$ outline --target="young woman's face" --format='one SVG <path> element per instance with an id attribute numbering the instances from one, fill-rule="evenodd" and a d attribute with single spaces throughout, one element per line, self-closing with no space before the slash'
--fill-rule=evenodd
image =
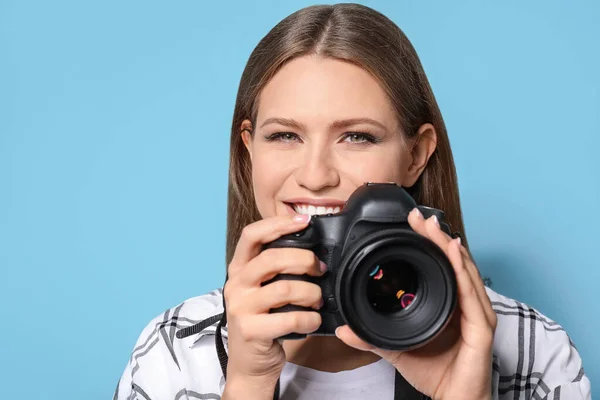
<path id="1" fill-rule="evenodd" d="M 244 121 L 241 128 L 252 128 L 253 134 L 243 131 L 242 136 L 251 158 L 253 186 L 258 210 L 263 217 L 298 213 L 321 214 L 337 212 L 355 189 L 366 182 L 393 182 L 405 186 L 411 186 L 419 176 L 435 147 L 435 133 L 431 125 L 425 124 L 419 131 L 419 140 L 410 143 L 406 141 L 391 103 L 375 78 L 358 66 L 338 60 L 308 55 L 289 62 L 267 84 L 260 95 L 256 125 L 252 127 L 249 121 Z"/>

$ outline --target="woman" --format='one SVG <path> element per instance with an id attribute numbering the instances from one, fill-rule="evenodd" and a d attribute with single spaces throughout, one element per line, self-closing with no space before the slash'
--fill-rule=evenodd
<path id="1" fill-rule="evenodd" d="M 500 295 L 485 287 L 469 254 L 462 219 L 455 168 L 443 119 L 415 50 L 397 26 L 380 13 L 361 5 L 339 5 L 306 7 L 283 20 L 264 37 L 250 57 L 240 83 L 232 124 L 227 237 L 227 279 L 223 290 L 188 300 L 153 320 L 142 333 L 115 393 L 116 399 L 273 399 L 386 398 L 481 399 L 591 399 L 589 379 L 584 375 L 581 358 L 561 327 L 527 306 Z M 365 182 L 393 182 L 406 188 L 417 203 L 444 210 L 451 228 L 460 235 L 454 239 L 443 233 L 436 218 L 425 219 L 415 208 L 408 216 L 412 229 L 434 242 L 444 251 L 453 265 L 458 285 L 458 308 L 445 331 L 425 346 L 407 353 L 378 349 L 360 340 L 346 325 L 338 329 L 333 337 L 310 336 L 302 340 L 277 340 L 290 332 L 311 333 L 320 326 L 321 288 L 310 282 L 282 281 L 261 285 L 279 273 L 320 276 L 328 269 L 310 250 L 286 248 L 260 251 L 263 244 L 306 227 L 312 214 L 339 212 L 350 194 Z M 289 304 L 310 307 L 315 310 L 269 314 L 270 309 Z"/>

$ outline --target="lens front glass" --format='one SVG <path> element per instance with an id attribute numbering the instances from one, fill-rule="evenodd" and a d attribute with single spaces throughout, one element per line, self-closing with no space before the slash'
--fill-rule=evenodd
<path id="1" fill-rule="evenodd" d="M 337 270 L 335 289 L 342 319 L 365 341 L 379 348 L 398 350 L 415 348 L 427 342 L 442 330 L 453 311 L 456 301 L 456 283 L 452 266 L 442 250 L 434 243 L 415 232 L 406 229 L 390 230 L 381 229 L 365 236 L 350 249 Z"/>
<path id="2" fill-rule="evenodd" d="M 418 287 L 418 276 L 413 266 L 401 259 L 396 258 L 394 259 L 383 260 L 370 268 L 367 286 L 367 298 L 372 307 L 379 313 L 384 314 L 396 313 L 407 308 L 415 301 Z"/>

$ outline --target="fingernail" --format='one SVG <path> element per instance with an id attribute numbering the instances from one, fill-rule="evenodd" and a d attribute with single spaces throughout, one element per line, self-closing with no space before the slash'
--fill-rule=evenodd
<path id="1" fill-rule="evenodd" d="M 319 309 L 321 309 L 324 305 L 324 300 L 322 297 L 319 305 Z"/>
<path id="2" fill-rule="evenodd" d="M 435 225 L 439 227 L 439 223 L 438 219 L 436 215 L 432 215 L 434 216 L 431 216 L 431 220 L 433 221 Z"/>
<path id="3" fill-rule="evenodd" d="M 461 244 L 461 237 L 459 236 L 457 237 L 455 238 L 457 239 L 455 239 L 459 248 L 460 248 Z"/>
<path id="4" fill-rule="evenodd" d="M 325 273 L 327 270 L 328 269 L 326 264 L 322 261 L 320 261 L 320 268 L 321 272 Z"/>
<path id="5" fill-rule="evenodd" d="M 414 207 L 413 212 L 417 218 L 422 219 L 423 217 L 423 216 L 419 209 Z"/>
<path id="6" fill-rule="evenodd" d="M 298 214 L 293 217 L 293 220 L 296 222 L 302 223 L 306 223 L 310 221 L 311 216 L 307 214 Z"/>
<path id="7" fill-rule="evenodd" d="M 335 335 L 338 336 L 339 332 L 341 328 L 342 327 L 339 327 L 335 329 Z"/>

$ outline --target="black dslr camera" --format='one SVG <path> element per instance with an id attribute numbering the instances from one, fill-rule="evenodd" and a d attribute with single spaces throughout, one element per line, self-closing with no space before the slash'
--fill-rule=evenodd
<path id="1" fill-rule="evenodd" d="M 376 347 L 397 350 L 408 350 L 422 346 L 444 329 L 454 310 L 457 300 L 457 286 L 453 267 L 441 249 L 430 240 L 414 232 L 407 221 L 408 213 L 417 206 L 413 198 L 402 188 L 392 183 L 368 183 L 355 190 L 340 213 L 314 216 L 304 230 L 284 236 L 264 246 L 265 249 L 288 247 L 309 249 L 328 265 L 328 271 L 321 277 L 281 274 L 265 284 L 281 279 L 310 281 L 321 286 L 325 305 L 318 311 L 322 317 L 322 325 L 310 335 L 333 335 L 337 327 L 346 324 L 361 338 Z M 436 215 L 443 230 L 450 235 L 442 210 L 418 206 L 425 218 Z M 270 311 L 283 312 L 308 309 L 300 306 L 288 305 Z M 300 339 L 307 336 L 293 333 L 281 339 Z"/>

